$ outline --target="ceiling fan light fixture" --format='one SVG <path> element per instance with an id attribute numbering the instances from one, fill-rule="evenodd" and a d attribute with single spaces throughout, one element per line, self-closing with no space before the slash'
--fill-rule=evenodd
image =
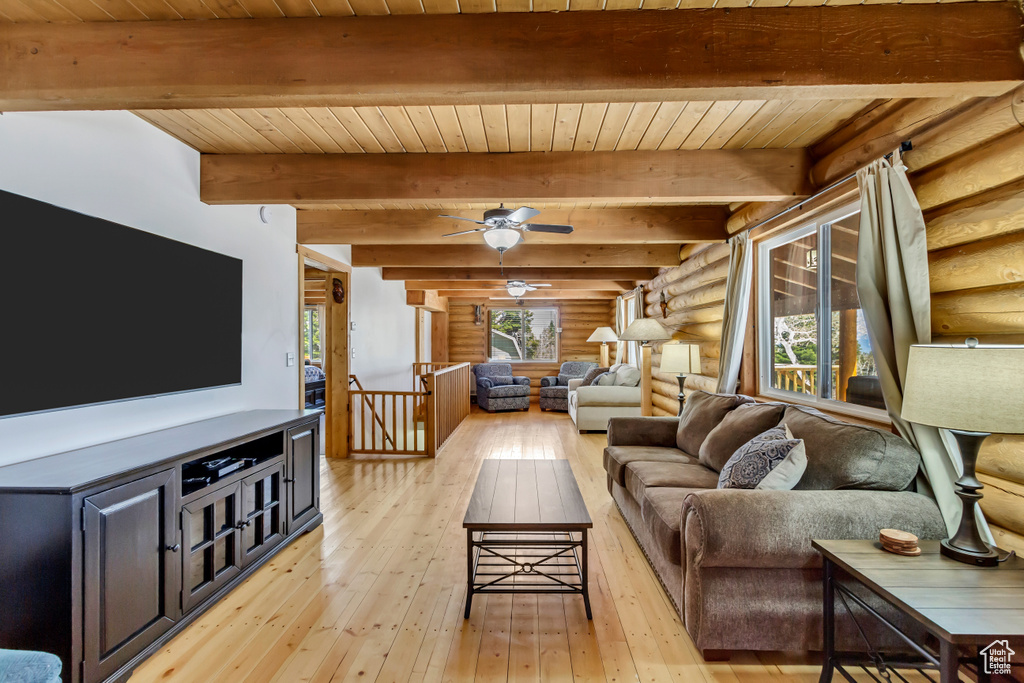
<path id="1" fill-rule="evenodd" d="M 528 291 L 526 286 L 522 283 L 509 283 L 506 288 L 509 294 L 514 297 L 519 297 L 524 295 Z"/>
<path id="2" fill-rule="evenodd" d="M 521 239 L 521 235 L 517 230 L 509 228 L 497 228 L 484 231 L 483 236 L 486 243 L 500 252 L 503 252 L 515 246 Z"/>

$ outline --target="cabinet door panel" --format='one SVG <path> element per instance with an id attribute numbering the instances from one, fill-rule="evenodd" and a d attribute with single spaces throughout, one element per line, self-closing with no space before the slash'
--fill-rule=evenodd
<path id="1" fill-rule="evenodd" d="M 159 473 L 87 498 L 84 503 L 85 528 L 84 551 L 84 571 L 85 621 L 84 646 L 85 680 L 90 681 L 105 678 L 172 626 L 179 613 L 176 595 L 180 580 L 178 556 L 173 549 L 177 544 L 175 525 L 176 481 L 173 470 Z"/>
<path id="2" fill-rule="evenodd" d="M 183 551 L 182 559 L 183 581 L 181 602 L 184 612 L 192 610 L 240 572 L 241 560 L 239 542 L 240 512 L 240 484 L 236 483 L 216 490 L 183 506 L 181 514 L 182 541 Z"/>
<path id="3" fill-rule="evenodd" d="M 292 532 L 316 516 L 319 508 L 319 445 L 317 425 L 315 423 L 288 430 L 287 451 L 288 476 L 289 522 L 288 533 Z"/>
<path id="4" fill-rule="evenodd" d="M 284 474 L 284 462 L 280 461 L 275 465 L 268 467 L 248 476 L 242 480 L 242 563 L 243 567 L 270 551 L 284 539 L 284 531 L 286 523 L 283 500 Z"/>

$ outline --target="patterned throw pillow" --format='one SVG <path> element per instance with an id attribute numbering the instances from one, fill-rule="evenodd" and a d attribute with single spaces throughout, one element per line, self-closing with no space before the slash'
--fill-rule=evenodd
<path id="1" fill-rule="evenodd" d="M 718 488 L 790 490 L 796 486 L 806 469 L 807 461 L 803 439 L 794 439 L 787 425 L 780 425 L 758 435 L 736 450 L 721 471 Z"/>

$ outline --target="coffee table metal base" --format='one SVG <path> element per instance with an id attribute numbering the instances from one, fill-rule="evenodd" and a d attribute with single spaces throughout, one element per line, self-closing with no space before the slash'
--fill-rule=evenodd
<path id="1" fill-rule="evenodd" d="M 588 585 L 588 534 L 585 530 L 578 531 L 524 532 L 520 533 L 467 530 L 467 590 L 465 618 L 469 618 L 474 595 L 492 593 L 579 594 L 583 597 L 587 618 L 592 619 Z"/>

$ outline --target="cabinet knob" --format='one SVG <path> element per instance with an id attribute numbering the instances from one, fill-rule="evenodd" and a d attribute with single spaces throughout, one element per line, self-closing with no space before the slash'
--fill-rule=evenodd
<path id="1" fill-rule="evenodd" d="M 236 526 L 236 528 L 241 529 L 251 526 L 252 522 L 251 518 L 250 520 L 244 520 L 239 522 Z"/>
<path id="2" fill-rule="evenodd" d="M 173 545 L 166 546 L 166 550 L 170 551 L 171 552 L 178 552 L 180 549 L 181 545 L 177 543 Z"/>

